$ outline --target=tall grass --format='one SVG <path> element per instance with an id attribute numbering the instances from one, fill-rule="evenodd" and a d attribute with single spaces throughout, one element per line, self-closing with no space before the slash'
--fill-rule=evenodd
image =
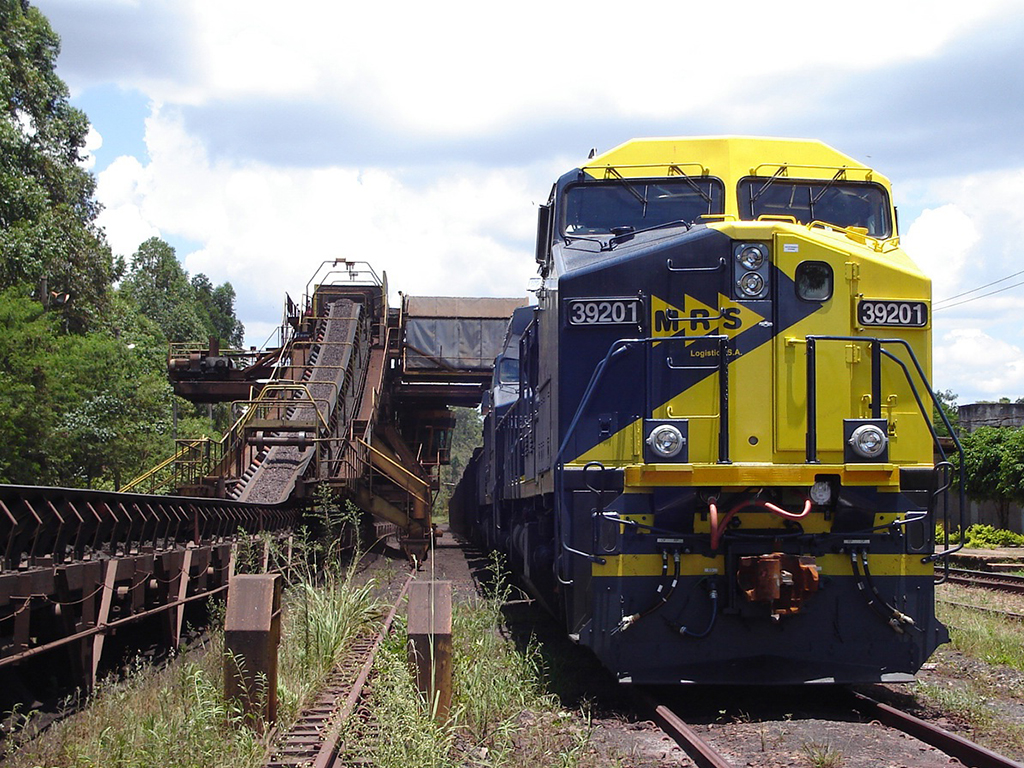
<path id="1" fill-rule="evenodd" d="M 520 651 L 502 632 L 502 607 L 512 593 L 507 581 L 499 577 L 487 598 L 453 604 L 453 702 L 447 723 L 434 722 L 428 703 L 417 694 L 407 659 L 402 619 L 377 658 L 372 707 L 381 734 L 402 734 L 402 738 L 350 739 L 348 747 L 353 753 L 370 756 L 378 768 L 454 768 L 458 766 L 515 766 L 576 768 L 585 764 L 590 729 L 577 718 L 561 710 L 557 698 L 545 692 L 545 671 L 535 643 Z"/>
<path id="2" fill-rule="evenodd" d="M 998 610 L 1022 611 L 1022 602 L 1018 596 L 948 585 L 944 585 L 939 592 L 936 608 L 938 616 L 949 628 L 953 647 L 972 657 L 990 664 L 1002 664 L 1019 671 L 1024 671 L 1024 646 L 1021 642 L 1022 623 L 1018 620 L 955 605 L 942 601 L 947 599 L 957 603 L 980 606 Z"/>
<path id="3" fill-rule="evenodd" d="M 4 764 L 10 768 L 64 766 L 127 768 L 158 765 L 171 765 L 183 768 L 224 768 L 259 764 L 265 747 L 254 730 L 242 726 L 240 713 L 231 710 L 224 699 L 220 681 L 222 646 L 222 636 L 219 632 L 204 652 L 193 653 L 156 672 L 136 662 L 124 679 L 102 682 L 84 710 L 61 722 L 11 756 Z"/>
<path id="4" fill-rule="evenodd" d="M 374 596 L 376 584 L 372 581 L 360 586 L 353 585 L 350 578 L 329 573 L 319 586 L 304 579 L 287 592 L 281 646 L 279 652 L 279 719 L 284 723 L 294 721 L 304 704 L 319 690 L 325 678 L 356 637 L 381 617 L 381 606 Z"/>
<path id="5" fill-rule="evenodd" d="M 245 768 L 262 763 L 268 745 L 260 734 L 265 729 L 248 721 L 223 698 L 223 632 L 217 628 L 203 647 L 188 653 L 159 672 L 137 662 L 125 678 L 102 682 L 81 712 L 61 722 L 11 756 L 5 766 L 16 768 L 71 766 L 78 768 L 149 768 L 158 764 L 186 768 Z M 320 686 L 329 670 L 355 637 L 381 615 L 374 597 L 375 584 L 352 585 L 345 575 L 329 568 L 318 585 L 302 577 L 285 593 L 278 676 L 279 724 L 286 727 Z"/>

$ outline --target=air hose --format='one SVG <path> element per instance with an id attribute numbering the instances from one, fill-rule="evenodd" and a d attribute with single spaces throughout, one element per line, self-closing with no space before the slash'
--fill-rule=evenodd
<path id="1" fill-rule="evenodd" d="M 663 559 L 662 572 L 663 581 L 657 588 L 657 599 L 650 607 L 643 611 L 622 618 L 619 625 L 612 630 L 613 635 L 628 629 L 638 621 L 650 615 L 665 605 L 671 598 L 677 586 L 681 570 L 679 550 L 673 550 L 673 559 L 674 563 L 672 580 L 666 591 L 664 580 L 667 573 L 668 559 L 668 550 L 663 550 L 662 555 Z"/>
<path id="2" fill-rule="evenodd" d="M 711 605 L 711 615 L 707 626 L 703 631 L 695 632 L 685 625 L 681 626 L 676 625 L 666 619 L 666 623 L 675 631 L 680 635 L 685 637 L 702 638 L 708 636 L 715 625 L 718 613 L 717 609 L 718 595 L 716 582 L 712 579 L 709 594 Z"/>
<path id="3" fill-rule="evenodd" d="M 850 552 L 853 573 L 857 580 L 857 587 L 866 597 L 869 605 L 893 630 L 900 634 L 904 634 L 904 627 L 916 628 L 914 620 L 909 616 L 887 603 L 875 586 L 870 574 L 867 555 L 865 551 L 860 551 L 864 573 L 862 578 L 857 559 L 857 550 Z"/>

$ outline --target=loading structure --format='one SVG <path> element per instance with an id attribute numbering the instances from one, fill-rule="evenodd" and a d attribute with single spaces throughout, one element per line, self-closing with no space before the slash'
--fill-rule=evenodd
<path id="1" fill-rule="evenodd" d="M 127 625 L 143 621 L 161 628 L 169 647 L 179 646 L 186 609 L 227 590 L 239 551 L 256 570 L 286 567 L 291 559 L 290 535 L 319 486 L 328 485 L 377 519 L 394 525 L 407 555 L 420 562 L 427 555 L 432 531 L 430 509 L 440 466 L 448 462 L 453 405 L 476 405 L 490 380 L 493 360 L 500 350 L 509 315 L 525 300 L 403 297 L 396 307 L 389 306 L 387 281 L 363 262 L 325 261 L 298 302 L 286 297 L 283 321 L 272 343 L 260 350 L 221 349 L 215 341 L 170 346 L 168 373 L 176 394 L 197 403 L 232 402 L 237 421 L 222 439 L 179 439 L 175 455 L 116 492 L 0 485 L 0 681 L 33 678 L 48 669 L 88 690 L 95 684 L 106 639 Z"/>
<path id="2" fill-rule="evenodd" d="M 365 262 L 340 259 L 322 263 L 299 302 L 286 296 L 284 318 L 274 343 L 261 351 L 222 350 L 214 343 L 171 346 L 167 368 L 175 393 L 194 402 L 231 402 L 239 418 L 221 441 L 180 441 L 176 456 L 133 483 L 129 490 L 161 491 L 190 496 L 232 499 L 259 505 L 303 506 L 325 484 L 378 520 L 397 525 L 403 550 L 417 562 L 425 559 L 433 529 L 429 510 L 439 486 L 439 468 L 449 462 L 450 438 L 455 421 L 449 406 L 476 406 L 490 381 L 494 357 L 500 352 L 509 317 L 526 299 L 425 297 L 400 296 L 399 306 L 389 306 L 387 279 Z"/>

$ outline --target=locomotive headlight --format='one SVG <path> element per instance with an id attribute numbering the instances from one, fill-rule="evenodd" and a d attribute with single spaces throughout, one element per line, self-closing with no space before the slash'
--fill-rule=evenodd
<path id="1" fill-rule="evenodd" d="M 848 442 L 855 453 L 864 458 L 876 458 L 884 452 L 887 445 L 887 437 L 881 428 L 873 424 L 864 424 L 854 430 Z"/>
<path id="2" fill-rule="evenodd" d="M 759 296 L 762 292 L 764 288 L 764 278 L 759 274 L 755 272 L 749 272 L 740 277 L 738 281 L 738 285 L 741 291 L 748 296 L 755 297 Z"/>
<path id="3" fill-rule="evenodd" d="M 664 424 L 653 429 L 646 441 L 654 453 L 663 458 L 671 458 L 677 456 L 683 449 L 685 442 L 683 435 L 676 426 Z"/>
<path id="4" fill-rule="evenodd" d="M 736 256 L 739 263 L 745 268 L 749 270 L 757 270 L 764 262 L 765 256 L 761 248 L 754 245 L 748 245 L 739 250 Z"/>

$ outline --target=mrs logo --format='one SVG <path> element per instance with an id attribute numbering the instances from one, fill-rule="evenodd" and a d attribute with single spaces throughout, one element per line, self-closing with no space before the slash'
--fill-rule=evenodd
<path id="1" fill-rule="evenodd" d="M 688 295 L 684 295 L 680 306 L 675 306 L 652 294 L 651 301 L 651 322 L 652 336 L 666 338 L 724 334 L 730 338 L 735 337 L 754 324 L 765 321 L 764 317 L 744 305 L 737 303 L 718 293 L 718 307 L 712 307 Z"/>

